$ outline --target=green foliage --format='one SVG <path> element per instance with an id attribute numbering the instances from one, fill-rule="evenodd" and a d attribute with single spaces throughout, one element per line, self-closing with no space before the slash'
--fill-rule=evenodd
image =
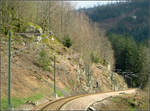
<path id="1" fill-rule="evenodd" d="M 42 98 L 44 96 L 41 94 L 36 94 L 30 97 L 24 98 L 15 97 L 12 97 L 11 101 L 12 103 L 12 107 L 16 108 L 23 104 L 25 104 L 26 101 L 30 101 L 34 102 Z M 2 107 L 2 110 L 6 109 L 8 104 L 8 98 L 3 98 L 1 101 L 2 105 L 1 103 Z"/>
<path id="2" fill-rule="evenodd" d="M 107 66 L 108 64 L 107 60 L 105 58 L 102 63 L 104 66 Z"/>
<path id="3" fill-rule="evenodd" d="M 143 88 L 146 84 L 148 80 L 148 67 L 149 59 L 147 54 L 149 53 L 147 48 L 145 47 L 147 46 L 141 45 L 136 43 L 133 38 L 127 35 L 128 36 L 124 36 L 110 33 L 108 35 L 110 40 L 112 43 L 113 48 L 115 52 L 115 58 L 116 60 L 115 65 L 116 69 L 120 69 L 125 72 L 131 72 L 135 73 L 138 77 L 138 78 L 133 77 L 133 82 L 135 85 L 136 86 L 140 86 L 142 82 L 142 86 Z M 130 85 L 130 82 L 128 81 L 127 80 L 128 84 Z"/>
<path id="4" fill-rule="evenodd" d="M 31 26 L 35 28 L 35 30 L 42 30 L 40 26 L 31 22 L 29 22 L 28 21 L 27 26 Z"/>
<path id="5" fill-rule="evenodd" d="M 122 3 L 110 4 L 102 6 L 97 6 L 93 8 L 85 9 L 81 9 L 81 11 L 85 11 L 86 14 L 95 22 L 100 22 L 106 19 L 114 18 L 120 16 L 122 14 L 127 14 L 129 13 L 136 8 L 139 7 L 145 8 L 146 7 L 147 9 L 148 4 L 148 0 L 144 0 L 141 2 L 130 2 Z"/>
<path id="6" fill-rule="evenodd" d="M 136 108 L 132 108 L 131 106 L 130 111 L 136 111 Z"/>
<path id="7" fill-rule="evenodd" d="M 1 28 L 0 32 L 6 35 L 7 35 L 8 31 L 9 30 L 11 29 L 15 32 L 20 32 L 24 30 L 24 23 L 21 17 L 19 18 L 17 17 L 17 13 L 15 9 L 15 5 L 12 3 L 13 4 L 9 3 L 7 5 L 4 3 L 8 1 L 3 1 L 2 6 L 2 10 L 0 11 L 2 15 L 1 18 Z"/>
<path id="8" fill-rule="evenodd" d="M 105 66 L 109 65 L 108 64 L 108 63 L 106 59 L 101 59 L 99 55 L 97 53 L 93 53 L 93 51 L 90 55 L 91 61 L 94 63 L 100 63 Z"/>
<path id="9" fill-rule="evenodd" d="M 32 96 L 24 99 L 24 101 L 30 101 L 34 102 L 42 98 L 43 96 L 43 94 L 36 94 Z"/>
<path id="10" fill-rule="evenodd" d="M 17 107 L 22 104 L 24 104 L 24 100 L 16 97 L 13 97 L 12 100 L 12 107 L 16 108 Z M 2 104 L 2 109 L 7 109 L 8 103 L 8 99 L 6 98 L 4 99 L 2 99 L 1 104 L 2 102 L 1 106 Z"/>
<path id="11" fill-rule="evenodd" d="M 118 24 L 113 28 L 109 30 L 109 32 L 113 32 L 114 33 L 126 35 L 127 34 L 132 35 L 135 40 L 139 42 L 140 42 L 148 38 L 148 30 L 149 28 L 148 23 L 148 19 L 147 21 L 148 15 L 147 18 L 144 18 L 141 20 L 138 19 L 142 16 L 143 17 L 142 15 L 139 16 L 137 16 L 137 19 L 133 19 L 132 17 L 126 17 L 118 22 Z"/>
<path id="12" fill-rule="evenodd" d="M 60 98 L 61 97 L 65 95 L 60 91 L 56 89 L 56 92 Z"/>
<path id="13" fill-rule="evenodd" d="M 65 47 L 66 46 L 68 48 L 72 46 L 72 41 L 69 36 L 70 35 L 65 35 L 63 43 Z"/>
<path id="14" fill-rule="evenodd" d="M 148 37 L 149 27 L 148 21 L 149 15 L 148 11 L 149 7 L 149 0 L 143 0 L 141 1 L 135 1 L 124 3 L 111 4 L 109 5 L 103 6 L 99 6 L 87 9 L 82 9 L 89 17 L 92 21 L 96 22 L 100 22 L 100 23 L 108 19 L 111 20 L 112 18 L 112 20 L 116 18 L 116 19 L 118 22 L 116 25 L 109 29 L 109 32 L 111 32 L 119 34 L 126 35 L 127 33 L 132 36 L 136 41 L 140 42 L 144 40 L 147 40 L 149 36 Z M 127 15 L 125 17 L 119 18 L 123 15 Z M 134 18 L 135 17 L 137 18 Z"/>
<path id="15" fill-rule="evenodd" d="M 99 59 L 100 60 L 98 56 L 96 55 L 94 55 L 93 51 L 91 54 L 91 61 L 94 63 L 99 63 Z"/>
<path id="16" fill-rule="evenodd" d="M 70 80 L 70 84 L 73 86 L 75 83 L 73 80 Z"/>
<path id="17" fill-rule="evenodd" d="M 39 54 L 38 65 L 44 69 L 42 70 L 50 71 L 50 66 L 49 68 L 50 64 L 50 59 L 47 52 L 45 51 L 47 50 L 42 49 Z"/>
<path id="18" fill-rule="evenodd" d="M 64 90 L 69 93 L 70 91 L 68 87 L 64 87 L 66 88 Z"/>
<path id="19" fill-rule="evenodd" d="M 114 102 L 118 102 L 118 100 L 119 102 L 118 97 L 113 97 L 111 100 Z"/>

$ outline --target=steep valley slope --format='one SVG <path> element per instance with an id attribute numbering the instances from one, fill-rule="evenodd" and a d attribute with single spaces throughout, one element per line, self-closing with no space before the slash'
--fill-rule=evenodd
<path id="1" fill-rule="evenodd" d="M 12 105 L 15 107 L 19 107 L 21 103 L 26 105 L 27 101 L 36 101 L 44 97 L 50 98 L 54 97 L 53 89 L 54 75 L 54 54 L 56 57 L 56 92 L 58 96 L 65 96 L 81 94 L 89 93 L 104 92 L 115 90 L 122 90 L 127 89 L 127 86 L 122 76 L 121 76 L 114 72 L 108 70 L 108 68 L 100 64 L 93 63 L 90 67 L 90 74 L 88 77 L 87 69 L 82 58 L 79 53 L 75 51 L 71 48 L 67 48 L 53 36 L 49 36 L 46 34 L 43 36 L 48 36 L 48 39 L 45 41 L 35 41 L 39 38 L 36 35 L 32 37 L 25 37 L 21 35 L 13 34 L 12 38 L 11 47 L 11 89 Z M 1 61 L 1 89 L 2 109 L 5 109 L 7 105 L 8 85 L 8 36 L 2 34 L 1 43 L 1 52 L 2 56 Z M 91 81 L 88 83 L 88 79 Z"/>

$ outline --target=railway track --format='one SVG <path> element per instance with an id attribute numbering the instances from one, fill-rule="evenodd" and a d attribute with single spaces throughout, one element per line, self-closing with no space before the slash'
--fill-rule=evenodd
<path id="1" fill-rule="evenodd" d="M 106 94 L 107 96 L 107 93 L 115 93 L 111 91 L 110 92 L 102 93 L 91 94 L 87 94 L 75 96 L 71 96 L 66 98 L 62 98 L 48 103 L 40 108 L 38 109 L 43 110 L 59 110 L 63 109 L 64 106 L 73 101 L 75 101 L 82 98 L 80 97 L 84 97 L 83 98 L 87 96 L 87 97 L 91 96 L 102 95 Z M 131 90 L 132 90 L 134 89 L 130 89 L 128 90 L 118 91 L 114 92 L 118 94 L 119 95 L 127 93 L 125 92 Z"/>
<path id="2" fill-rule="evenodd" d="M 39 110 L 60 110 L 62 107 L 64 105 L 70 101 L 71 101 L 78 98 L 90 95 L 91 94 L 87 94 L 85 95 L 71 96 L 66 98 L 62 98 L 51 102 L 46 105 Z"/>

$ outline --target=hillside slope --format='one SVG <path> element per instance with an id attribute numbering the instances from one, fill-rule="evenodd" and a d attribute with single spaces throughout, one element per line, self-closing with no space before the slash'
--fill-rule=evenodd
<path id="1" fill-rule="evenodd" d="M 112 33 L 127 35 L 127 34 L 133 36 L 133 37 L 137 42 L 141 42 L 147 40 L 149 36 L 148 35 L 148 31 L 149 27 L 148 22 L 149 15 L 148 11 L 149 7 L 149 1 L 147 0 L 143 0 L 141 1 L 135 1 L 124 3 L 111 4 L 104 6 L 98 6 L 93 8 L 85 9 L 81 9 L 81 11 L 83 10 L 89 17 L 93 22 L 95 22 L 99 23 L 100 30 L 101 29 L 103 29 L 108 31 L 109 32 L 114 32 Z"/>
<path id="2" fill-rule="evenodd" d="M 54 96 L 53 93 L 53 82 L 54 78 L 53 74 L 54 70 L 54 54 L 56 57 L 56 91 L 59 96 L 65 96 L 81 94 L 87 93 L 104 92 L 114 90 L 119 90 L 126 89 L 127 86 L 123 78 L 116 73 L 109 71 L 107 67 L 105 67 L 100 64 L 92 64 L 90 68 L 90 77 L 87 73 L 87 69 L 84 64 L 83 60 L 79 53 L 70 48 L 67 48 L 53 36 L 45 33 L 39 36 L 44 39 L 40 40 L 42 41 L 38 41 L 38 36 L 34 35 L 31 36 L 27 34 L 26 35 L 22 35 L 14 33 L 12 37 L 12 42 L 11 49 L 12 53 L 11 58 L 11 83 L 12 105 L 17 108 L 21 104 L 26 104 L 29 100 L 34 102 L 44 97 L 50 98 Z M 8 43 L 8 36 L 2 35 L 1 41 L 2 53 L 2 73 L 1 80 L 2 91 L 1 95 L 2 99 L 2 109 L 5 109 L 7 105 L 7 100 L 8 70 L 8 47 L 7 49 Z M 88 78 L 90 81 L 90 86 L 88 86 Z"/>

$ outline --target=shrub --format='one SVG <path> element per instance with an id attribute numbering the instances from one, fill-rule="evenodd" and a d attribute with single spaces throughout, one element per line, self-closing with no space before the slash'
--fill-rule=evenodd
<path id="1" fill-rule="evenodd" d="M 64 43 L 64 47 L 65 46 L 68 48 L 72 46 L 72 41 L 69 36 L 70 35 L 66 35 L 64 38 L 63 45 Z"/>
<path id="2" fill-rule="evenodd" d="M 61 97 L 65 95 L 60 91 L 56 89 L 56 92 L 59 97 Z"/>
<path id="3" fill-rule="evenodd" d="M 99 61 L 99 57 L 95 55 L 93 54 L 95 53 L 91 53 L 91 61 L 94 63 L 98 63 Z"/>
<path id="4" fill-rule="evenodd" d="M 105 66 L 109 65 L 108 64 L 108 63 L 106 59 L 104 59 L 102 64 Z"/>
<path id="5" fill-rule="evenodd" d="M 50 66 L 49 68 L 50 64 L 50 59 L 46 51 L 45 50 L 41 50 L 41 52 L 39 54 L 40 56 L 38 60 L 38 65 L 44 69 L 42 70 L 50 71 Z"/>

